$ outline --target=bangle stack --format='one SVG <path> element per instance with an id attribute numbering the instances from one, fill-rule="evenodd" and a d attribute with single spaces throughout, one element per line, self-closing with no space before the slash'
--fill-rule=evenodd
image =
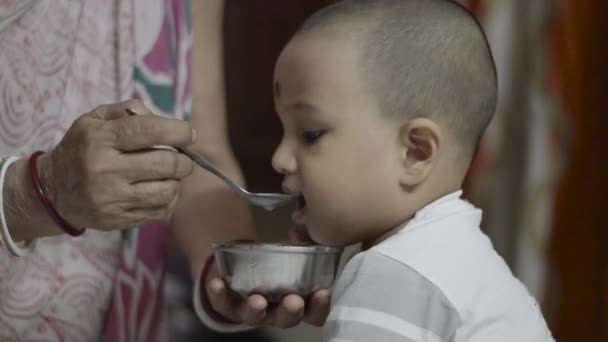
<path id="1" fill-rule="evenodd" d="M 9 168 L 18 158 L 9 156 L 0 156 L 0 230 L 0 242 L 13 256 L 20 257 L 27 255 L 33 250 L 36 240 L 33 240 L 17 243 L 13 240 L 8 229 L 4 208 L 4 185 L 7 172 Z"/>
<path id="2" fill-rule="evenodd" d="M 62 217 L 59 214 L 49 199 L 38 175 L 37 166 L 37 159 L 45 152 L 37 151 L 30 156 L 29 163 L 29 169 L 33 188 L 38 198 L 56 224 L 66 233 L 72 236 L 76 237 L 81 235 L 85 232 L 86 228 L 78 228 L 73 226 Z"/>

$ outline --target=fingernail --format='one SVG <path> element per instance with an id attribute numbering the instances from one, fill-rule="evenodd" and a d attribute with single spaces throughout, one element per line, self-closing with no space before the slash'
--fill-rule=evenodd
<path id="1" fill-rule="evenodd" d="M 253 298 L 250 303 L 253 308 L 257 311 L 262 311 L 266 308 L 267 304 L 267 302 L 262 298 Z"/>
<path id="2" fill-rule="evenodd" d="M 210 282 L 209 286 L 211 291 L 216 294 L 220 293 L 223 287 L 223 284 L 217 279 L 212 279 Z"/>
<path id="3" fill-rule="evenodd" d="M 192 128 L 192 142 L 193 144 L 196 140 L 197 134 L 196 129 Z"/>
<path id="4" fill-rule="evenodd" d="M 131 108 L 126 108 L 127 113 L 130 115 L 138 115 L 138 113 L 136 111 Z"/>

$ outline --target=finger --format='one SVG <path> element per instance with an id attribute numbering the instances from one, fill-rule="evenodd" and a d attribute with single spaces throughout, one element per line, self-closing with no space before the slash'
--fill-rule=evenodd
<path id="1" fill-rule="evenodd" d="M 210 304 L 215 311 L 227 318 L 236 322 L 240 322 L 242 321 L 238 314 L 239 308 L 239 303 L 243 303 L 242 299 L 236 297 L 236 295 L 229 290 L 222 279 L 214 278 L 207 283 L 206 289 Z"/>
<path id="2" fill-rule="evenodd" d="M 167 221 L 171 216 L 173 211 L 170 205 L 167 206 L 137 209 L 133 211 L 136 216 L 136 221 L 131 224 L 131 226 L 139 226 L 158 222 Z"/>
<path id="3" fill-rule="evenodd" d="M 304 317 L 304 321 L 312 325 L 319 326 L 323 325 L 326 320 L 330 310 L 331 295 L 331 291 L 326 289 L 322 289 L 312 294 L 308 301 L 307 306 Z"/>
<path id="4" fill-rule="evenodd" d="M 303 318 L 305 302 L 299 295 L 289 295 L 285 297 L 277 307 L 267 314 L 268 317 L 266 321 L 275 326 L 285 329 L 297 325 Z"/>
<path id="5" fill-rule="evenodd" d="M 154 149 L 127 153 L 122 155 L 124 171 L 128 180 L 133 183 L 145 181 L 164 180 L 168 179 L 179 180 L 191 174 L 193 168 L 193 164 L 191 159 L 183 154 L 165 150 Z"/>
<path id="6" fill-rule="evenodd" d="M 314 244 L 314 241 L 311 239 L 306 227 L 297 226 L 289 229 L 288 233 L 288 237 L 290 241 L 292 244 L 301 245 L 305 245 Z"/>
<path id="7" fill-rule="evenodd" d="M 123 118 L 112 122 L 112 130 L 115 136 L 115 142 L 114 147 L 123 151 L 134 151 L 149 148 L 155 145 L 165 145 L 179 147 L 183 147 L 192 144 L 195 138 L 195 132 L 190 124 L 181 120 L 164 118 L 156 115 L 140 115 Z"/>
<path id="8" fill-rule="evenodd" d="M 179 189 L 180 185 L 178 181 L 169 179 L 170 180 L 154 181 L 147 181 L 131 184 L 128 190 L 128 197 L 126 201 L 128 208 L 136 209 L 141 208 L 160 207 L 167 206 L 176 201 L 179 194 Z"/>
<path id="9" fill-rule="evenodd" d="M 139 225 L 169 220 L 173 213 L 177 203 L 179 197 L 177 195 L 169 204 L 156 207 L 149 207 L 130 210 L 137 214 L 138 221 L 136 225 Z"/>
<path id="10" fill-rule="evenodd" d="M 239 306 L 238 314 L 242 322 L 248 325 L 255 326 L 261 325 L 264 321 L 266 317 L 268 302 L 264 297 L 260 295 L 255 294 L 249 296 L 243 305 Z"/>
<path id="11" fill-rule="evenodd" d="M 124 210 L 119 210 L 120 215 L 111 216 L 105 216 L 96 222 L 92 222 L 88 227 L 93 227 L 100 230 L 106 230 L 127 229 L 143 225 L 160 222 L 167 221 L 170 217 L 173 211 L 174 206 L 173 202 L 172 204 L 160 207 L 140 208 Z"/>
<path id="12" fill-rule="evenodd" d="M 87 116 L 102 120 L 114 120 L 129 116 L 130 115 L 127 111 L 127 107 L 138 114 L 151 114 L 148 108 L 140 101 L 135 99 L 125 101 L 111 104 L 102 105 L 95 108 L 92 112 L 87 114 Z"/>

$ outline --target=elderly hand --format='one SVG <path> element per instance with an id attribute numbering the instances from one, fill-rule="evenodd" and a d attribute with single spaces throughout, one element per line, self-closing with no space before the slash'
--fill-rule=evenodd
<path id="1" fill-rule="evenodd" d="M 170 215 L 178 197 L 180 180 L 192 172 L 192 162 L 187 156 L 167 150 L 150 149 L 153 145 L 186 146 L 193 142 L 195 135 L 190 124 L 179 120 L 168 119 L 153 115 L 128 116 L 125 108 L 130 108 L 141 114 L 150 114 L 149 110 L 138 101 L 134 100 L 115 104 L 103 105 L 77 119 L 57 146 L 39 159 L 38 170 L 51 201 L 60 215 L 74 226 L 106 230 L 127 228 L 164 219 Z"/>
<path id="2" fill-rule="evenodd" d="M 331 294 L 330 290 L 326 289 L 319 290 L 306 299 L 296 295 L 287 295 L 278 305 L 269 305 L 268 301 L 261 295 L 251 295 L 245 300 L 228 288 L 222 279 L 215 277 L 208 282 L 206 289 L 208 298 L 214 310 L 233 321 L 253 326 L 271 325 L 281 328 L 288 328 L 296 325 L 302 321 L 313 325 L 320 326 L 324 324 L 329 313 L 330 308 Z M 290 242 L 296 244 L 306 244 L 311 242 L 306 230 L 300 227 L 290 229 L 289 234 Z"/>

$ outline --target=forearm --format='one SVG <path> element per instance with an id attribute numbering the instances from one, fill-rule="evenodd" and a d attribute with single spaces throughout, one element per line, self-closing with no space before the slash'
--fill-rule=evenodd
<path id="1" fill-rule="evenodd" d="M 29 174 L 27 159 L 20 159 L 11 165 L 8 170 L 4 182 L 3 203 L 6 220 L 9 231 L 14 241 L 18 242 L 62 233 L 59 227 L 54 223 L 46 210 L 39 201 L 35 194 Z M 46 177 L 43 172 L 39 172 L 43 182 Z M 39 162 L 45 162 L 45 155 L 39 159 Z"/>
<path id="2" fill-rule="evenodd" d="M 180 249 L 189 260 L 193 277 L 198 274 L 211 250 L 211 243 L 245 238 L 254 240 L 255 234 L 249 209 L 246 203 L 238 197 L 220 180 L 215 176 L 198 168 L 182 184 L 182 191 L 179 203 L 174 213 L 172 224 L 172 231 L 174 239 Z M 215 158 L 216 165 L 230 177 L 242 184 L 242 177 L 235 161 L 229 155 L 224 162 L 218 162 Z"/>
<path id="3" fill-rule="evenodd" d="M 199 0 L 191 2 L 193 17 L 192 78 L 192 124 L 197 132 L 197 140 L 193 148 L 204 155 L 218 168 L 235 181 L 244 184 L 243 177 L 229 145 L 227 131 L 223 72 L 222 23 L 224 5 L 222 0 Z M 188 258 L 194 277 L 200 271 L 205 260 L 209 253 L 212 242 L 255 237 L 248 206 L 240 199 L 217 177 L 195 166 L 195 172 L 183 181 L 180 201 L 174 213 L 172 229 L 176 243 Z"/>
<path id="4" fill-rule="evenodd" d="M 244 201 L 236 196 L 222 181 L 212 174 L 197 167 L 195 171 L 182 184 L 182 192 L 181 197 L 173 217 L 172 231 L 175 242 L 189 261 L 191 274 L 194 280 L 193 302 L 194 308 L 199 318 L 209 327 L 217 331 L 230 332 L 246 330 L 247 326 L 219 323 L 212 318 L 202 304 L 201 291 L 206 288 L 206 284 L 202 284 L 200 277 L 205 262 L 211 252 L 211 243 L 219 241 L 226 241 L 245 238 L 250 239 L 256 239 L 248 206 Z M 216 156 L 213 152 L 206 153 L 208 158 L 229 177 L 240 184 L 244 184 L 243 179 L 237 164 L 229 150 L 219 151 Z M 217 276 L 214 266 L 207 275 L 207 280 Z"/>

